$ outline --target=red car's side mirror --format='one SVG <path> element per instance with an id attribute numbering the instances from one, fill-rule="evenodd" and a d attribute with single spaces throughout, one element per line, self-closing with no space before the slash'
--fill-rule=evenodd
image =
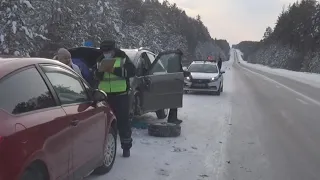
<path id="1" fill-rule="evenodd" d="M 97 102 L 106 101 L 107 99 L 107 95 L 104 91 L 100 90 L 96 89 L 98 90 L 94 90 L 92 94 L 93 100 L 93 101 Z"/>

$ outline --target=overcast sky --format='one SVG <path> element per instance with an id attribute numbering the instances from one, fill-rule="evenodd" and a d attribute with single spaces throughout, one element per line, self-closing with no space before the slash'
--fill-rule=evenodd
<path id="1" fill-rule="evenodd" d="M 193 17 L 200 13 L 203 23 L 207 26 L 212 37 L 220 39 L 227 39 L 230 44 L 236 44 L 243 40 L 260 40 L 267 26 L 271 26 L 273 29 L 278 16 L 281 12 L 284 5 L 295 2 L 297 0 L 167 0 L 171 3 L 175 3 L 182 9 L 186 10 L 187 14 Z"/>

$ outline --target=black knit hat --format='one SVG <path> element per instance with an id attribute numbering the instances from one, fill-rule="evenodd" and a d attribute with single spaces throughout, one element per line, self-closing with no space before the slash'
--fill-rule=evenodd
<path id="1" fill-rule="evenodd" d="M 102 51 L 109 51 L 113 49 L 115 49 L 115 41 L 113 40 L 106 40 L 102 42 L 101 41 L 100 48 Z"/>

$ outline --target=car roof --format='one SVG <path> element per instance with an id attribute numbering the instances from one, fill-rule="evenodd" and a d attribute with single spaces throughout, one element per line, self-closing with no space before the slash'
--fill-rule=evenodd
<path id="1" fill-rule="evenodd" d="M 135 63 L 135 62 L 137 58 L 136 58 L 138 53 L 141 52 L 137 49 L 120 49 L 125 52 L 130 59 L 131 61 Z"/>
<path id="2" fill-rule="evenodd" d="M 208 61 L 202 61 L 196 60 L 198 61 L 194 61 L 190 64 L 206 64 L 217 65 L 217 63 L 216 62 Z"/>
<path id="3" fill-rule="evenodd" d="M 153 51 L 147 48 L 135 48 L 131 49 L 125 48 L 121 48 L 121 50 L 128 52 L 148 52 L 154 54 L 155 54 Z"/>
<path id="4" fill-rule="evenodd" d="M 54 64 L 62 66 L 68 68 L 66 65 L 56 60 L 41 58 L 34 58 L 22 57 L 20 58 L 0 58 L 0 79 L 7 75 L 8 74 L 18 69 L 28 66 L 36 64 Z"/>
<path id="5" fill-rule="evenodd" d="M 123 51 L 127 53 L 127 52 L 130 53 L 138 53 L 139 51 L 139 49 L 120 49 Z"/>
<path id="6" fill-rule="evenodd" d="M 137 54 L 145 52 L 151 53 L 151 54 L 155 55 L 151 50 L 143 48 L 137 48 L 135 49 L 122 49 L 120 50 L 124 51 L 133 62 L 137 60 Z"/>

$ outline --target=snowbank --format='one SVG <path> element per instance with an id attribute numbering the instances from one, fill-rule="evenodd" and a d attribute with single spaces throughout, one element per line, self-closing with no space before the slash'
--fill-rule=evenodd
<path id="1" fill-rule="evenodd" d="M 311 73 L 303 72 L 299 72 L 282 69 L 272 68 L 258 64 L 252 64 L 245 61 L 242 58 L 243 53 L 240 50 L 236 49 L 239 61 L 244 65 L 259 70 L 277 75 L 292 79 L 309 85 L 313 86 L 317 88 L 320 88 L 320 74 Z"/>

